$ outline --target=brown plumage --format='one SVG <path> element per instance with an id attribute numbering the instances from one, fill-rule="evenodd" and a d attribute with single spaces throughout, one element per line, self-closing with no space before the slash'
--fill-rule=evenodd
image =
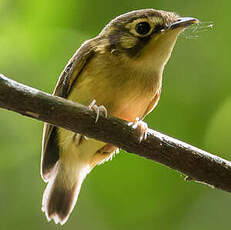
<path id="1" fill-rule="evenodd" d="M 87 106 L 95 99 L 98 105 L 102 105 L 106 108 L 108 115 L 116 116 L 130 122 L 136 122 L 136 118 L 143 119 L 156 105 L 160 96 L 163 69 L 169 58 L 178 35 L 186 26 L 197 22 L 197 20 L 192 18 L 183 19 L 174 13 L 149 9 L 143 10 L 133 11 L 118 17 L 110 22 L 97 37 L 87 41 L 80 47 L 68 63 L 61 75 L 55 88 L 54 95 L 60 96 Z M 87 174 L 97 165 L 111 158 L 118 148 L 109 144 L 94 140 L 61 128 L 55 127 L 49 124 L 45 124 L 44 128 L 43 137 L 41 167 L 41 174 L 43 178 L 48 184 L 44 194 L 42 208 L 49 220 L 53 219 L 57 223 L 65 224 L 77 200 L 81 185 Z"/>

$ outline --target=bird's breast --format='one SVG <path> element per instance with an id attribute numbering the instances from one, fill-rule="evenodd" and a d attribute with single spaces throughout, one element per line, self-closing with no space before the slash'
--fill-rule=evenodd
<path id="1" fill-rule="evenodd" d="M 97 104 L 105 106 L 109 114 L 125 120 L 132 121 L 136 119 L 136 117 L 143 117 L 144 114 L 152 99 L 161 85 L 161 76 L 152 72 L 134 68 L 127 62 L 127 66 L 123 61 L 123 65 L 119 60 L 107 58 L 105 56 L 101 57 L 94 58 L 89 62 L 80 75 L 74 85 L 68 99 L 78 102 L 87 106 L 95 99 Z"/>

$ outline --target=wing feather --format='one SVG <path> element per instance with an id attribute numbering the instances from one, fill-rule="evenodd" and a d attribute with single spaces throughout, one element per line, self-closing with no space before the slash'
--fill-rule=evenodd
<path id="1" fill-rule="evenodd" d="M 89 60 L 95 53 L 93 46 L 94 41 L 93 39 L 85 42 L 76 52 L 70 60 L 66 66 L 61 74 L 54 90 L 53 94 L 60 97 L 67 98 L 72 86 L 86 65 Z M 42 148 L 41 161 L 41 175 L 46 182 L 49 178 L 50 172 L 51 172 L 59 158 L 59 149 L 57 137 L 57 128 L 51 124 L 45 123 L 43 130 Z"/>

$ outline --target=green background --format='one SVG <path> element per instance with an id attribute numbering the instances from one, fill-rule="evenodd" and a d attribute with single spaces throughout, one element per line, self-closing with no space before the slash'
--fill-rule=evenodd
<path id="1" fill-rule="evenodd" d="M 0 0 L 0 72 L 15 80 L 47 92 L 52 92 L 58 77 L 68 60 L 83 41 L 95 36 L 113 17 L 134 9 L 153 8 L 174 11 L 183 16 L 195 16 L 203 22 L 196 31 L 189 29 L 180 36 L 173 53 L 164 73 L 162 95 L 158 106 L 146 119 L 150 127 L 231 160 L 230 134 L 231 126 L 231 92 L 230 63 L 231 57 L 230 20 L 231 2 L 223 0 L 218 1 L 200 0 L 189 1 L 181 0 L 170 1 L 160 0 L 118 0 L 114 1 L 96 0 L 49 0 L 34 1 L 30 0 Z M 127 230 L 150 229 L 181 230 L 230 229 L 231 203 L 231 195 L 193 182 L 185 182 L 182 175 L 166 167 L 131 154 L 122 151 L 113 160 L 94 169 L 84 182 L 77 204 L 69 220 L 61 229 Z M 39 169 L 41 145 L 42 123 L 5 110 L 0 110 L 0 229 L 39 229 L 60 229 L 61 227 L 47 221 L 40 209 L 43 189 L 45 185 L 40 177 Z M 215 25 L 212 29 L 206 26 L 211 22 Z"/>

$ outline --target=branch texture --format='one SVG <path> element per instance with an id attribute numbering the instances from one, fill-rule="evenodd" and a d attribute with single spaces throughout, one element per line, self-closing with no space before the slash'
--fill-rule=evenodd
<path id="1" fill-rule="evenodd" d="M 190 179 L 204 183 L 216 188 L 231 192 L 231 162 L 211 154 L 185 143 L 150 129 L 148 131 L 147 139 L 139 143 L 137 131 L 130 127 L 127 122 L 113 117 L 106 118 L 101 115 L 95 124 L 96 114 L 87 107 L 59 97 L 54 96 L 16 82 L 0 75 L 0 107 L 6 109 L 58 126 L 62 127 L 77 133 L 81 133 L 85 135 L 114 145 L 127 151 L 163 164 L 184 174 Z"/>

